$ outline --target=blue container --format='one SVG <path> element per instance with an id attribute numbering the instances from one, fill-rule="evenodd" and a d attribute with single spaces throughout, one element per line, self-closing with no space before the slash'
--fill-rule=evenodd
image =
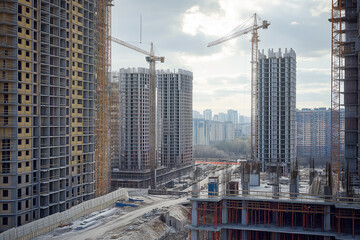
<path id="1" fill-rule="evenodd" d="M 118 202 L 114 204 L 118 207 L 123 207 L 128 206 L 132 207 L 136 207 L 138 206 L 134 204 L 130 204 L 120 203 Z"/>
<path id="2" fill-rule="evenodd" d="M 208 196 L 218 196 L 218 183 L 216 182 L 209 182 L 208 185 Z"/>

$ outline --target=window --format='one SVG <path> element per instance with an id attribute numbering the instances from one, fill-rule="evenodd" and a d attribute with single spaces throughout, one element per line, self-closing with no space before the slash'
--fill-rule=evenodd
<path id="1" fill-rule="evenodd" d="M 26 35 L 30 35 L 30 31 L 28 30 L 26 30 Z"/>
<path id="2" fill-rule="evenodd" d="M 30 46 L 30 42 L 28 41 L 26 41 L 26 46 Z"/>
<path id="3" fill-rule="evenodd" d="M 30 13 L 30 9 L 28 8 L 26 8 L 26 13 Z"/>
<path id="4" fill-rule="evenodd" d="M 29 117 L 26 117 L 26 122 L 29 122 Z"/>
<path id="5" fill-rule="evenodd" d="M 30 162 L 28 160 L 26 163 L 26 167 L 29 167 L 30 166 Z"/>
<path id="6" fill-rule="evenodd" d="M 22 168 L 22 163 L 18 163 L 18 168 Z"/>
<path id="7" fill-rule="evenodd" d="M 21 14 L 22 14 L 22 6 L 20 5 L 18 5 L 18 13 Z"/>
<path id="8" fill-rule="evenodd" d="M 8 190 L 3 190 L 3 197 L 8 197 Z"/>
<path id="9" fill-rule="evenodd" d="M 29 133 L 29 128 L 26 128 L 26 133 Z"/>
<path id="10" fill-rule="evenodd" d="M 26 101 L 29 101 L 30 100 L 30 96 L 26 95 L 25 97 Z M 27 111 L 28 111 L 28 110 L 27 109 Z"/>
<path id="11" fill-rule="evenodd" d="M 18 183 L 21 184 L 21 176 L 18 176 Z M 18 190 L 18 195 L 22 196 L 21 195 L 21 189 Z M 20 190 L 20 195 L 19 193 Z"/>
<path id="12" fill-rule="evenodd" d="M 2 224 L 4 225 L 8 225 L 8 217 L 3 217 L 2 220 Z"/>
<path id="13" fill-rule="evenodd" d="M 26 24 L 30 24 L 30 20 L 28 19 L 26 19 Z M 28 31 L 28 30 L 27 29 L 27 31 Z"/>
<path id="14" fill-rule="evenodd" d="M 18 27 L 18 33 L 22 33 L 22 28 Z"/>
<path id="15" fill-rule="evenodd" d="M 3 204 L 3 210 L 6 210 L 4 211 L 8 210 L 8 204 Z"/>
<path id="16" fill-rule="evenodd" d="M 18 140 L 18 145 L 22 145 L 22 140 Z"/>
<path id="17" fill-rule="evenodd" d="M 18 128 L 18 134 L 21 134 L 22 133 L 22 129 L 20 128 Z"/>
<path id="18" fill-rule="evenodd" d="M 18 21 L 22 22 L 20 21 L 22 21 L 22 17 L 20 16 L 18 16 Z"/>
<path id="19" fill-rule="evenodd" d="M 30 57 L 30 52 L 26 51 L 26 56 L 29 57 Z"/>
<path id="20" fill-rule="evenodd" d="M 19 157 L 22 156 L 22 152 L 20 151 L 18 151 L 18 155 Z M 21 169 L 21 162 L 20 164 L 19 162 L 18 167 L 20 166 Z"/>
<path id="21" fill-rule="evenodd" d="M 26 144 L 29 144 L 29 139 L 26 139 Z"/>
<path id="22" fill-rule="evenodd" d="M 30 85 L 28 84 L 26 84 L 26 89 L 29 90 L 30 89 Z"/>
<path id="23" fill-rule="evenodd" d="M 18 89 L 21 89 L 22 87 L 22 86 L 19 82 L 18 84 Z"/>
<path id="24" fill-rule="evenodd" d="M 26 151 L 26 152 L 27 157 L 30 153 L 29 151 Z"/>
<path id="25" fill-rule="evenodd" d="M 20 123 L 22 119 L 20 118 L 22 117 L 18 117 L 18 122 Z M 21 141 L 20 139 L 19 141 Z"/>
<path id="26" fill-rule="evenodd" d="M 26 111 L 29 111 L 29 106 L 26 106 Z"/>
<path id="27" fill-rule="evenodd" d="M 3 177 L 3 183 L 5 184 L 6 183 L 7 185 L 8 181 L 8 177 Z"/>

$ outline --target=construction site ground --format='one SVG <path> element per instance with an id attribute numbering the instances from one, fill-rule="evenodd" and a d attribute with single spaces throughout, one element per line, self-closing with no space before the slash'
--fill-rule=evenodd
<path id="1" fill-rule="evenodd" d="M 87 240 L 94 239 L 146 239 L 148 240 L 161 238 L 162 233 L 167 232 L 174 231 L 160 220 L 160 215 L 166 211 L 171 206 L 181 205 L 181 203 L 186 203 L 187 201 L 185 197 L 162 196 L 146 196 L 142 197 L 137 197 L 137 198 L 145 201 L 137 203 L 138 207 L 122 207 L 122 208 L 113 206 L 100 212 L 95 212 L 79 219 L 66 226 L 57 228 L 57 229 L 44 235 L 35 238 L 36 240 L 59 239 Z"/>
<path id="2" fill-rule="evenodd" d="M 133 198 L 145 201 L 141 202 L 130 202 L 139 206 L 135 207 L 120 207 L 112 206 L 102 211 L 92 213 L 74 221 L 68 225 L 60 227 L 55 230 L 34 239 L 45 240 L 49 239 L 60 240 L 87 240 L 108 239 L 131 240 L 156 240 L 160 239 L 165 240 L 179 240 L 187 239 L 187 235 L 188 231 L 183 228 L 189 217 L 188 213 L 189 207 L 185 205 L 189 203 L 188 196 L 154 195 L 143 194 L 143 190 L 139 190 L 139 195 L 134 194 Z M 207 185 L 208 180 L 206 176 L 221 176 L 224 170 L 223 166 L 202 165 L 201 168 L 201 177 L 197 178 L 200 182 L 199 186 L 203 188 Z M 185 193 L 191 191 L 191 186 L 183 190 Z M 123 199 L 122 203 L 130 203 L 127 199 Z M 176 188 L 181 184 L 176 184 Z"/>

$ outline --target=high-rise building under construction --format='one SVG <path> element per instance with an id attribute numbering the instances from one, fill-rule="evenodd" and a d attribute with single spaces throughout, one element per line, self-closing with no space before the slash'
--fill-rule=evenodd
<path id="1" fill-rule="evenodd" d="M 118 105 L 120 113 L 118 118 L 110 120 L 112 126 L 110 132 L 116 134 L 116 127 L 119 126 L 119 137 L 120 145 L 113 141 L 111 147 L 113 155 L 112 159 L 111 182 L 112 188 L 124 187 L 147 188 L 150 184 L 150 148 L 149 144 L 150 138 L 149 120 L 150 112 L 150 106 L 149 85 L 150 77 L 149 70 L 144 68 L 130 68 L 126 69 L 120 69 L 119 96 L 119 103 Z M 177 72 L 163 71 L 157 71 L 157 91 L 156 114 L 157 118 L 156 135 L 156 150 L 157 154 L 156 171 L 156 180 L 158 184 L 163 184 L 191 169 L 192 157 L 192 72 L 179 69 Z M 116 151 L 117 145 L 119 149 L 117 160 L 116 157 Z M 110 106 L 116 109 L 116 102 Z M 119 120 L 119 125 L 115 123 Z"/>
<path id="2" fill-rule="evenodd" d="M 296 55 L 294 49 L 286 50 L 283 54 L 280 49 L 277 53 L 269 49 L 267 57 L 263 51 L 259 52 L 258 67 L 258 92 L 257 107 L 258 111 L 257 118 L 257 129 L 258 159 L 261 164 L 262 171 L 266 171 L 268 167 L 279 167 L 282 172 L 289 173 L 291 164 L 294 162 L 296 155 Z"/>
<path id="3" fill-rule="evenodd" d="M 161 148 L 159 152 L 161 164 L 169 169 L 180 166 L 192 164 L 192 86 L 193 76 L 191 72 L 180 69 L 176 72 L 171 72 L 170 70 L 157 72 L 158 90 L 160 96 L 158 99 L 158 110 L 159 112 L 158 127 L 160 135 L 159 139 Z"/>
<path id="4" fill-rule="evenodd" d="M 344 59 L 344 68 L 340 66 L 344 71 L 343 79 L 339 80 L 344 82 L 344 91 L 345 124 L 345 160 L 351 173 L 359 174 L 359 165 L 360 150 L 359 139 L 360 135 L 359 114 L 359 108 L 360 102 L 358 90 L 359 88 L 359 77 L 358 72 L 360 68 L 359 65 L 359 56 L 358 56 L 360 48 L 359 46 L 360 42 L 358 34 L 359 24 L 359 8 L 360 4 L 359 1 L 352 1 L 346 0 L 337 2 L 342 4 L 339 10 L 346 14 L 341 19 L 342 23 L 344 38 L 342 38 L 341 47 L 343 50 L 341 55 Z M 338 17 L 335 21 L 339 21 Z M 336 114 L 334 110 L 333 114 Z"/>
<path id="5" fill-rule="evenodd" d="M 95 8 L 93 0 L 61 1 L 26 0 L 2 0 L 0 4 L 0 139 L 0 232 L 67 209 L 94 196 L 94 160 L 95 144 L 94 133 L 95 115 L 94 111 L 95 97 Z"/>

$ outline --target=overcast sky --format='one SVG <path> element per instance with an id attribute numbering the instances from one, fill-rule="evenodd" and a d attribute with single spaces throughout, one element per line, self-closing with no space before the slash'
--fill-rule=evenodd
<path id="1" fill-rule="evenodd" d="M 331 3 L 326 0 L 213 0 L 115 0 L 112 10 L 112 35 L 123 40 L 145 49 L 151 48 L 149 42 L 154 42 L 156 55 L 165 57 L 165 64 L 157 63 L 157 69 L 184 69 L 192 71 L 194 75 L 193 84 L 193 109 L 200 111 L 209 108 L 216 112 L 224 112 L 228 109 L 237 109 L 241 115 L 250 115 L 250 69 L 251 33 L 219 45 L 208 48 L 206 44 L 223 36 L 242 23 L 256 12 L 261 18 L 272 22 L 268 30 L 259 30 L 260 41 L 258 49 L 277 49 L 293 48 L 297 55 L 297 108 L 330 107 L 330 56 L 331 30 L 329 21 Z M 113 43 L 112 48 L 112 70 L 117 72 L 120 68 L 135 67 L 149 67 L 142 54 Z M 140 15 L 142 15 L 142 44 L 138 43 L 140 39 Z"/>

